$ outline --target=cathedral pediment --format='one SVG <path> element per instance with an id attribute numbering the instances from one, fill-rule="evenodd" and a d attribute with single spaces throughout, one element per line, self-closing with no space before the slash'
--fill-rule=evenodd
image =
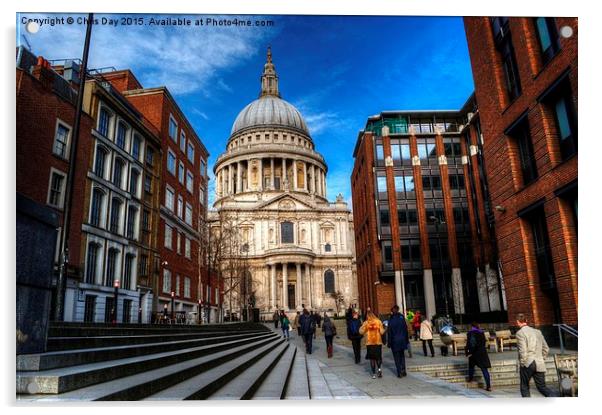
<path id="1" fill-rule="evenodd" d="M 309 202 L 302 199 L 291 194 L 283 194 L 285 195 L 280 195 L 269 200 L 265 201 L 257 207 L 257 209 L 266 210 L 293 211 L 314 210 L 317 208 Z"/>

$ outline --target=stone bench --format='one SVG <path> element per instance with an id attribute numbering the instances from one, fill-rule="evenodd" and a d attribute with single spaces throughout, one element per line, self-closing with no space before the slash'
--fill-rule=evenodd
<path id="1" fill-rule="evenodd" d="M 503 352 L 506 345 L 510 350 L 512 345 L 517 345 L 517 341 L 515 336 L 511 334 L 511 330 L 499 330 L 495 332 L 495 337 L 497 344 L 499 347 L 499 351 Z M 496 350 L 497 352 L 497 347 Z"/>
<path id="2" fill-rule="evenodd" d="M 564 355 L 556 354 L 554 357 L 554 361 L 556 368 L 558 379 L 560 396 L 577 396 L 578 388 L 578 359 L 577 355 Z"/>

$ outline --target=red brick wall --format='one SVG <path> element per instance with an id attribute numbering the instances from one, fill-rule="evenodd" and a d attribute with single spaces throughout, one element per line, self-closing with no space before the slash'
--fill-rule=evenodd
<path id="1" fill-rule="evenodd" d="M 74 105 L 54 93 L 50 85 L 40 81 L 39 77 L 50 77 L 54 76 L 51 70 L 37 67 L 32 76 L 18 68 L 16 70 L 16 191 L 42 204 L 47 205 L 51 167 L 67 174 L 70 162 L 53 154 L 53 148 L 57 117 L 73 129 L 75 112 Z M 82 114 L 77 152 L 76 167 L 73 191 L 72 217 L 69 240 L 71 267 L 78 267 L 81 259 L 81 227 L 83 220 L 86 173 L 89 168 L 92 142 L 91 133 L 93 121 L 86 113 Z M 58 210 L 62 227 L 62 209 Z"/>
<path id="2" fill-rule="evenodd" d="M 485 17 L 466 17 L 464 21 L 468 43 L 483 135 L 485 141 L 483 146 L 487 177 L 493 206 L 504 206 L 505 212 L 495 211 L 496 236 L 500 259 L 502 263 L 509 317 L 512 322 L 516 312 L 525 312 L 536 326 L 553 324 L 554 315 L 549 298 L 539 289 L 536 265 L 533 255 L 532 235 L 529 225 L 517 216 L 518 211 L 544 198 L 544 206 L 560 302 L 562 322 L 577 324 L 577 241 L 575 227 L 566 205 L 554 195 L 554 191 L 577 179 L 577 155 L 563 162 L 560 158 L 555 125 L 548 110 L 536 99 L 566 70 L 570 70 L 569 80 L 573 96 L 575 111 L 577 111 L 577 46 L 578 26 L 576 18 L 556 18 L 558 29 L 568 24 L 573 30 L 573 36 L 567 39 L 560 37 L 560 52 L 545 66 L 541 60 L 534 22 L 532 18 L 510 18 L 510 30 L 519 70 L 522 92 L 513 102 L 509 102 L 505 89 L 500 57 L 495 48 L 489 19 Z M 525 187 L 522 182 L 518 161 L 517 149 L 513 141 L 504 135 L 504 130 L 527 110 L 539 178 Z"/>

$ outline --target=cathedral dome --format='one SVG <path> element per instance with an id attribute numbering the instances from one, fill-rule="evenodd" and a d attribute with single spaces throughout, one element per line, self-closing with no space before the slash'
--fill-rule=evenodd
<path id="1" fill-rule="evenodd" d="M 295 129 L 309 135 L 309 132 L 305 121 L 299 111 L 291 104 L 275 95 L 264 95 L 249 104 L 239 113 L 232 126 L 231 135 L 248 128 L 259 126 L 266 126 L 283 127 Z"/>

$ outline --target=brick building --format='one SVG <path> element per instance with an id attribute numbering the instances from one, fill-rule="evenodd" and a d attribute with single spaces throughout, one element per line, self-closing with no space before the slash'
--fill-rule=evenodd
<path id="1" fill-rule="evenodd" d="M 369 118 L 365 129 L 359 133 L 354 153 L 355 163 L 351 178 L 355 229 L 359 299 L 361 308 L 370 307 L 379 314 L 387 313 L 393 304 L 400 304 L 403 309 L 421 310 L 429 316 L 451 314 L 470 314 L 500 310 L 502 305 L 501 292 L 492 249 L 485 249 L 489 241 L 481 236 L 481 230 L 477 223 L 478 212 L 483 210 L 484 199 L 475 197 L 474 184 L 480 184 L 479 170 L 471 167 L 477 163 L 470 156 L 471 147 L 465 141 L 473 127 L 465 128 L 467 117 L 466 111 L 388 111 Z"/>
<path id="2" fill-rule="evenodd" d="M 52 69 L 48 62 L 32 54 L 26 49 L 21 47 L 17 49 L 16 70 L 16 191 L 37 202 L 56 210 L 59 216 L 60 225 L 57 235 L 57 245 L 54 268 L 58 275 L 59 258 L 58 245 L 60 232 L 62 228 L 67 176 L 70 163 L 70 151 L 77 93 L 69 82 Z M 81 131 L 77 146 L 77 158 L 73 193 L 72 224 L 69 237 L 70 257 L 70 265 L 67 270 L 67 280 L 70 285 L 81 279 L 82 270 L 81 265 L 82 252 L 81 247 L 81 224 L 84 218 L 84 199 L 86 183 L 86 173 L 90 160 L 92 141 L 91 133 L 94 122 L 89 115 L 83 114 L 81 120 Z"/>
<path id="3" fill-rule="evenodd" d="M 102 74 L 150 123 L 158 131 L 162 150 L 161 163 L 161 183 L 159 188 L 160 206 L 158 236 L 160 274 L 156 290 L 157 296 L 154 307 L 155 312 L 161 311 L 166 305 L 171 314 L 173 297 L 174 312 L 198 312 L 203 306 L 210 320 L 215 322 L 218 315 L 217 310 L 220 303 L 220 290 L 215 279 L 211 280 L 199 264 L 199 225 L 205 221 L 207 206 L 207 164 L 208 152 L 175 100 L 165 87 L 151 88 L 143 88 L 128 70 Z"/>
<path id="4" fill-rule="evenodd" d="M 525 312 L 532 323 L 544 327 L 559 322 L 577 325 L 577 86 L 577 38 L 578 26 L 576 18 L 546 18 L 466 17 L 464 21 L 472 67 L 479 118 L 483 137 L 482 146 L 486 177 L 495 225 L 495 234 L 504 281 L 510 321 L 517 312 Z"/>

